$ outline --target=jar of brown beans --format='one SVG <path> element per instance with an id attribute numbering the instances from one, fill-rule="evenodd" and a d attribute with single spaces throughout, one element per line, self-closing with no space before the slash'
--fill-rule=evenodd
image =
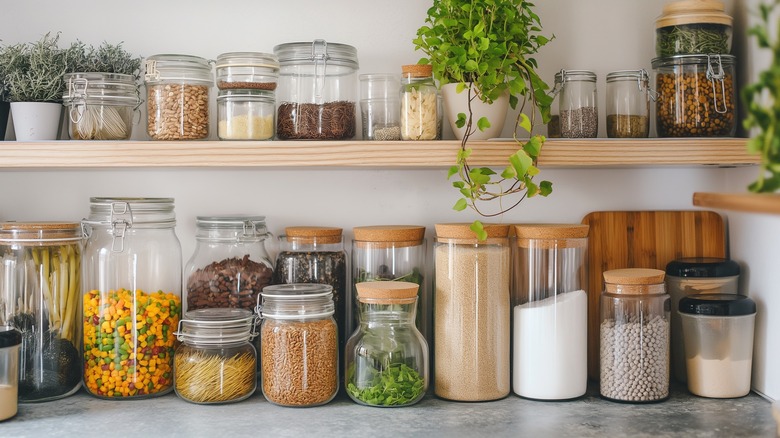
<path id="1" fill-rule="evenodd" d="M 656 104 L 656 128 L 659 137 L 725 137 L 734 136 L 737 122 L 737 98 L 736 94 L 735 57 L 731 55 L 715 55 L 680 55 L 653 59 L 652 64 L 655 73 L 657 97 Z"/>
<path id="2" fill-rule="evenodd" d="M 204 139 L 209 136 L 209 113 L 210 91 L 214 81 L 209 61 L 201 57 L 176 54 L 161 54 L 148 57 L 145 63 L 145 82 L 147 91 L 148 133 L 152 140 L 191 140 Z"/>

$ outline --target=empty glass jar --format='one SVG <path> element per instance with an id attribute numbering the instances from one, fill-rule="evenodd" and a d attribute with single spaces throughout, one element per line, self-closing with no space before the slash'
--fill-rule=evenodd
<path id="1" fill-rule="evenodd" d="M 361 110 L 363 138 L 367 140 L 376 140 L 383 141 L 400 140 L 401 136 L 400 127 L 400 103 L 398 93 L 400 85 L 400 77 L 396 74 L 374 73 L 372 74 L 361 74 L 359 78 L 361 86 Z"/>

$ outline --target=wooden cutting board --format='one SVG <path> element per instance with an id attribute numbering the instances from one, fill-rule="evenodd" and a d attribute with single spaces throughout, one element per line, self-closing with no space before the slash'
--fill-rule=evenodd
<path id="1" fill-rule="evenodd" d="M 603 271 L 622 268 L 652 268 L 664 270 L 668 262 L 683 257 L 726 257 L 726 239 L 723 219 L 718 213 L 710 211 L 600 211 L 587 214 L 581 223 L 589 225 L 588 258 L 588 370 L 590 379 L 599 380 L 599 331 L 600 321 L 599 300 L 603 287 Z"/>

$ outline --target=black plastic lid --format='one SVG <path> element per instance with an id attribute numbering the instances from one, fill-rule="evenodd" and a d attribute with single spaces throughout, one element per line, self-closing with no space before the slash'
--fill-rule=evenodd
<path id="1" fill-rule="evenodd" d="M 15 328 L 8 326 L 0 326 L 0 348 L 10 347 L 21 344 L 22 340 L 22 336 L 20 331 Z"/>
<path id="2" fill-rule="evenodd" d="M 729 294 L 698 294 L 685 297 L 681 299 L 678 308 L 680 313 L 700 315 L 717 316 L 735 316 L 750 315 L 756 313 L 756 305 L 754 301 L 748 297 L 743 295 Z"/>
<path id="3" fill-rule="evenodd" d="M 671 276 L 700 278 L 725 277 L 738 276 L 740 273 L 740 267 L 738 263 L 730 259 L 710 257 L 694 257 L 690 258 L 682 258 L 669 262 L 666 267 L 666 274 Z"/>

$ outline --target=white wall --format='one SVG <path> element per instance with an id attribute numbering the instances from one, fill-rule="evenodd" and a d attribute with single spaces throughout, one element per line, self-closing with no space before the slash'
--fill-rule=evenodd
<path id="1" fill-rule="evenodd" d="M 472 221 L 476 216 L 449 210 L 457 195 L 445 180 L 444 169 L 387 170 L 375 169 L 200 169 L 0 171 L 0 219 L 35 220 L 64 219 L 77 220 L 87 215 L 89 196 L 174 196 L 185 260 L 192 253 L 195 215 L 247 213 L 267 215 L 270 228 L 277 236 L 287 225 L 314 224 L 344 227 L 349 240 L 352 226 L 385 223 L 416 223 L 428 226 L 445 221 Z M 422 0 L 353 0 L 261 2 L 245 0 L 225 2 L 171 0 L 108 4 L 98 0 L 85 0 L 67 5 L 55 0 L 17 1 L 5 11 L 0 37 L 4 43 L 38 40 L 47 31 L 60 31 L 63 44 L 78 39 L 89 44 L 123 41 L 127 50 L 145 56 L 161 53 L 182 53 L 212 58 L 226 51 L 271 51 L 275 44 L 319 38 L 354 45 L 358 50 L 361 72 L 400 72 L 400 65 L 415 62 L 423 55 L 414 51 L 412 41 L 430 3 Z M 553 181 L 555 190 L 549 199 L 531 199 L 501 220 L 505 222 L 579 222 L 589 211 L 617 209 L 690 209 L 693 191 L 745 190 L 742 182 L 751 171 L 702 168 L 645 168 L 641 169 L 567 169 L 543 170 L 542 177 Z M 554 73 L 561 69 L 589 69 L 597 72 L 602 112 L 606 73 L 616 70 L 644 68 L 651 72 L 650 60 L 655 56 L 654 20 L 661 10 L 664 0 L 631 1 L 619 0 L 558 0 L 535 2 L 546 33 L 556 37 L 537 57 L 542 75 L 551 84 Z M 733 255 L 751 268 L 748 293 L 760 301 L 762 314 L 757 345 L 756 388 L 773 398 L 780 398 L 780 361 L 769 345 L 778 345 L 776 332 L 780 317 L 768 317 L 780 308 L 771 288 L 778 283 L 764 263 L 777 258 L 766 239 L 756 237 L 777 230 L 774 218 L 730 215 Z M 746 4 L 727 1 L 729 12 L 744 18 Z M 144 139 L 143 126 L 137 126 L 133 138 Z M 606 137 L 603 121 L 599 137 Z M 504 135 L 511 133 L 508 122 Z"/>

